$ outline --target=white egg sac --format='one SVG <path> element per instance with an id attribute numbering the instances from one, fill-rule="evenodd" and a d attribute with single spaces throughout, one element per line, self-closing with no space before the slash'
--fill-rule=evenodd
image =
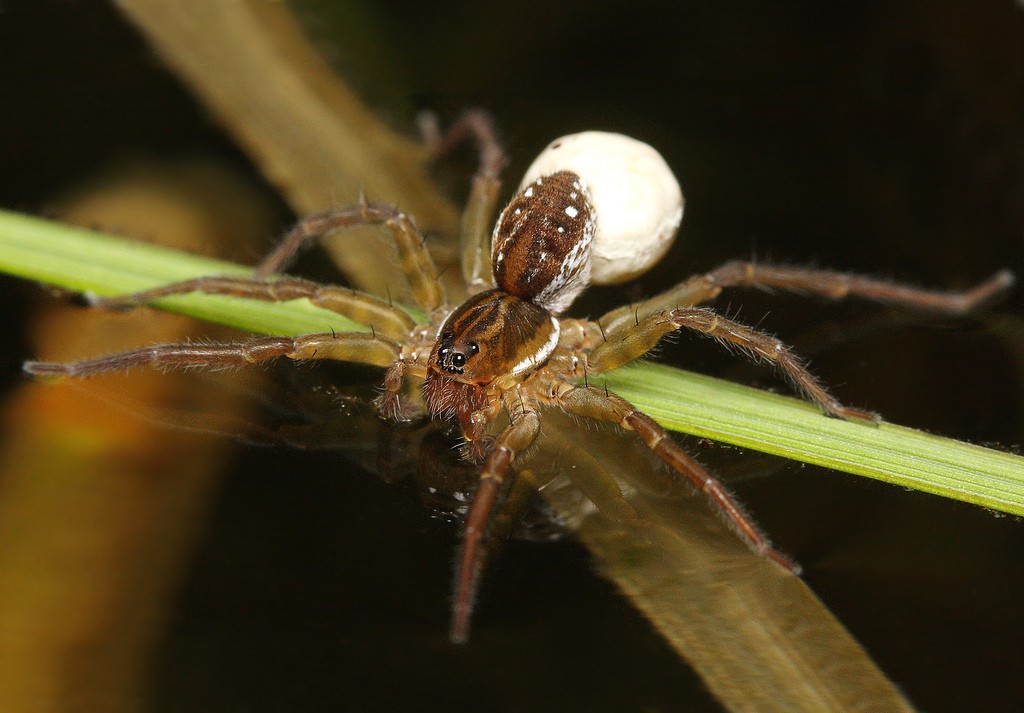
<path id="1" fill-rule="evenodd" d="M 521 185 L 525 187 L 538 178 L 561 171 L 572 171 L 583 179 L 595 209 L 597 225 L 592 247 L 591 281 L 596 284 L 609 284 L 627 281 L 648 270 L 663 257 L 673 242 L 683 216 L 684 200 L 678 181 L 660 154 L 647 144 L 620 134 L 594 131 L 589 131 L 559 138 L 548 145 L 528 169 Z"/>

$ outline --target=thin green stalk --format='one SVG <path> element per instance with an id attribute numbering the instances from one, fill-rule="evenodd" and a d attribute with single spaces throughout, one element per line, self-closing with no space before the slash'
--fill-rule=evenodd
<path id="1" fill-rule="evenodd" d="M 10 212 L 0 211 L 0 271 L 77 292 L 90 292 L 101 295 L 125 294 L 195 277 L 210 275 L 248 275 L 253 268 L 91 231 L 77 227 Z M 157 300 L 154 304 L 163 309 L 257 333 L 284 335 L 338 331 L 365 331 L 369 329 L 335 313 L 314 306 L 303 300 L 284 303 L 273 303 L 194 293 Z"/>
<path id="2" fill-rule="evenodd" d="M 886 423 L 872 426 L 823 417 L 810 403 L 660 365 L 640 363 L 606 375 L 607 385 L 667 428 L 929 492 L 1013 514 L 1024 515 L 1024 461 L 1022 457 Z M 118 238 L 28 216 L 0 211 L 0 271 L 75 291 L 120 294 L 203 275 L 247 274 L 247 267 Z M 336 314 L 300 301 L 277 304 L 190 293 L 158 301 L 159 307 L 258 333 L 283 335 L 367 329 Z"/>
<path id="3" fill-rule="evenodd" d="M 656 364 L 648 363 L 619 370 L 607 376 L 608 387 L 637 405 L 667 428 L 936 494 L 1019 515 L 1024 514 L 1024 458 L 1011 454 L 888 423 L 874 426 L 825 417 L 811 403 Z"/>

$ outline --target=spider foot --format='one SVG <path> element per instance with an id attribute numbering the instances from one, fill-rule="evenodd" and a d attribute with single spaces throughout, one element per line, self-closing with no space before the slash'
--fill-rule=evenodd
<path id="1" fill-rule="evenodd" d="M 28 376 L 39 381 L 56 382 L 70 376 L 74 376 L 74 372 L 66 364 L 53 362 L 35 361 L 25 361 L 22 366 L 23 373 Z"/>
<path id="2" fill-rule="evenodd" d="M 757 550 L 760 554 L 791 573 L 797 576 L 801 575 L 803 570 L 801 565 L 794 560 L 771 547 Z"/>
<path id="3" fill-rule="evenodd" d="M 883 420 L 880 414 L 871 411 L 845 406 L 837 403 L 833 405 L 829 405 L 826 409 L 827 414 L 834 417 L 849 421 L 865 423 L 871 425 L 879 425 Z"/>
<path id="4" fill-rule="evenodd" d="M 127 311 L 133 308 L 140 306 L 141 302 L 136 299 L 132 299 L 134 295 L 114 296 L 102 296 L 90 291 L 82 293 L 81 298 L 83 304 L 89 307 L 113 311 Z"/>
<path id="5" fill-rule="evenodd" d="M 464 442 L 461 448 L 462 454 L 465 459 L 473 463 L 481 463 L 492 449 L 495 441 L 494 437 L 484 436 L 473 440 L 468 440 Z"/>
<path id="6" fill-rule="evenodd" d="M 409 422 L 422 415 L 422 410 L 414 403 L 401 399 L 397 392 L 384 391 L 374 401 L 374 405 L 380 417 L 385 420 L 395 422 Z"/>

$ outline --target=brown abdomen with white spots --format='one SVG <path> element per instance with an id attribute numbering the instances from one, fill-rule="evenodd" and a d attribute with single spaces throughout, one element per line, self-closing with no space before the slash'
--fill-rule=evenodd
<path id="1" fill-rule="evenodd" d="M 492 267 L 495 280 L 499 289 L 541 306 L 556 315 L 565 310 L 590 282 L 591 248 L 596 228 L 596 216 L 585 182 L 576 174 L 565 170 L 537 178 L 517 194 L 499 217 L 492 239 Z"/>

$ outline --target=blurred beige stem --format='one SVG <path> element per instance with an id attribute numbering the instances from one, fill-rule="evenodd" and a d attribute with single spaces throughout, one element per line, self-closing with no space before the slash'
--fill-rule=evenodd
<path id="1" fill-rule="evenodd" d="M 168 425 L 175 407 L 241 418 L 248 403 L 235 392 L 197 387 L 188 374 L 141 371 L 61 384 L 25 383 L 3 403 L 3 439 L 0 443 L 0 709 L 6 713 L 38 712 L 129 713 L 147 709 L 153 650 L 167 628 L 168 618 L 223 467 L 235 447 L 231 441 Z M 64 202 L 60 215 L 69 222 L 120 226 L 129 233 L 152 235 L 177 248 L 211 251 L 223 240 L 229 253 L 274 223 L 259 199 L 216 170 L 200 167 L 182 167 L 167 172 L 131 170 Z M 31 352 L 44 358 L 67 359 L 149 343 L 179 341 L 196 332 L 195 320 L 146 310 L 121 315 L 51 303 L 34 319 Z M 205 325 L 204 332 L 213 339 L 223 329 Z"/>
<path id="2" fill-rule="evenodd" d="M 362 192 L 370 199 L 393 202 L 415 217 L 421 229 L 456 235 L 458 212 L 431 181 L 426 169 L 426 153 L 422 145 L 387 128 L 330 69 L 304 35 L 285 3 L 262 0 L 235 0 L 231 2 L 169 2 L 165 0 L 121 0 L 117 5 L 135 23 L 169 65 L 238 142 L 299 214 L 355 203 Z M 341 233 L 327 243 L 337 264 L 356 287 L 377 294 L 396 293 L 405 287 L 395 280 L 388 261 L 380 259 L 382 230 L 362 229 Z M 456 253 L 448 250 L 446 256 L 435 256 L 438 266 L 454 284 L 460 270 L 443 270 Z"/>
<path id="3" fill-rule="evenodd" d="M 543 470 L 543 464 L 570 462 L 573 488 L 549 487 L 543 491 L 548 501 L 564 514 L 579 512 L 577 488 L 586 491 L 599 509 L 584 517 L 575 535 L 587 545 L 601 569 L 651 621 L 664 638 L 692 665 L 714 696 L 730 710 L 757 713 L 776 711 L 806 712 L 909 711 L 913 709 L 852 636 L 800 578 L 752 552 L 712 509 L 706 499 L 666 472 L 635 438 L 623 433 L 619 439 L 596 438 L 592 433 L 579 433 L 571 419 L 560 413 L 544 412 L 545 433 L 529 465 Z"/>
<path id="4" fill-rule="evenodd" d="M 661 525 L 643 546 L 638 546 L 637 533 L 598 516 L 589 517 L 577 534 L 601 563 L 601 569 L 633 600 L 677 651 L 682 651 L 717 699 L 731 711 L 776 711 L 835 712 L 910 711 L 914 710 L 860 646 L 803 581 L 768 561 L 740 555 L 731 570 L 709 565 L 702 550 L 672 531 L 669 517 L 686 515 L 672 504 L 648 505 L 641 513 Z"/>

